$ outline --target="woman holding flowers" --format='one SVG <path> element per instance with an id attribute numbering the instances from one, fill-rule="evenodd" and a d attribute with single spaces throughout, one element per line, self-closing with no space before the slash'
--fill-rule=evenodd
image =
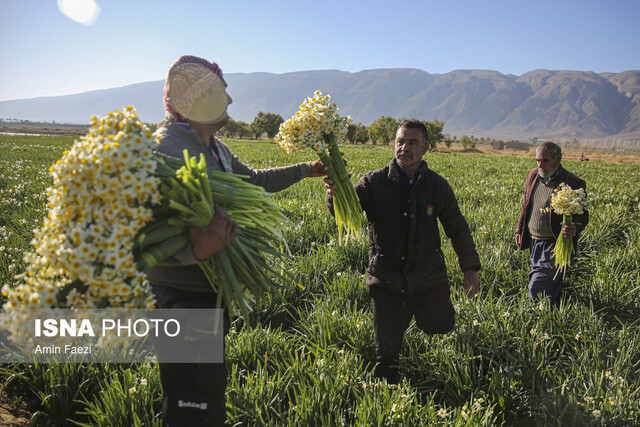
<path id="1" fill-rule="evenodd" d="M 165 120 L 159 124 L 157 132 L 161 139 L 158 149 L 161 153 L 182 159 L 184 149 L 188 150 L 188 156 L 205 157 L 207 168 L 247 176 L 246 180 L 271 192 L 280 191 L 306 177 L 326 175 L 326 168 L 319 160 L 282 167 L 256 171 L 242 163 L 223 142 L 213 135 L 228 123 L 227 107 L 233 101 L 226 91 L 227 85 L 217 64 L 195 56 L 182 56 L 174 62 L 169 71 L 164 90 Z M 225 213 L 223 209 L 216 207 L 216 214 L 212 223 L 206 228 L 190 228 L 190 246 L 150 270 L 147 276 L 156 297 L 158 308 L 216 308 L 216 295 L 208 279 L 198 265 L 213 254 L 225 248 L 237 236 L 237 226 Z M 163 388 L 163 425 L 224 425 L 226 409 L 225 403 L 226 373 L 225 364 L 160 364 L 160 371 Z"/>
<path id="2" fill-rule="evenodd" d="M 531 299 L 541 296 L 548 296 L 553 304 L 558 304 L 561 293 L 563 275 L 559 273 L 557 260 L 556 239 L 565 237 L 572 240 L 572 249 L 575 253 L 578 237 L 589 222 L 589 212 L 581 206 L 577 206 L 576 214 L 572 215 L 571 221 L 563 222 L 563 215 L 552 208 L 552 198 L 561 188 L 561 183 L 573 190 L 581 189 L 583 194 L 586 189 L 586 182 L 565 169 L 561 165 L 562 154 L 560 146 L 552 142 L 545 142 L 538 146 L 536 153 L 537 168 L 531 169 L 526 178 L 524 198 L 516 230 L 516 243 L 521 250 L 530 248 L 531 270 L 529 274 L 529 295 Z"/>

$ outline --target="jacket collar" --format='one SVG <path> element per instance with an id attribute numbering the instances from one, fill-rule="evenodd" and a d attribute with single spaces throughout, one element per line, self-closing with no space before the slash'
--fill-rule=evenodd
<path id="1" fill-rule="evenodd" d="M 389 166 L 388 179 L 393 182 L 398 183 L 402 183 L 406 180 L 408 184 L 408 177 L 406 173 L 394 158 L 390 161 Z M 414 183 L 416 181 L 427 172 L 429 171 L 429 169 L 426 161 L 422 160 L 416 171 L 416 175 L 414 179 Z"/>

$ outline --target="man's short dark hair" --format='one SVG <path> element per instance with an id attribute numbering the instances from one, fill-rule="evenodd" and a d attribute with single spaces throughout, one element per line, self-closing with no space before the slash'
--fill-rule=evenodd
<path id="1" fill-rule="evenodd" d="M 538 146 L 536 151 L 541 154 L 547 152 L 550 154 L 553 159 L 559 158 L 557 157 L 562 154 L 562 151 L 560 146 L 552 142 L 548 141 L 544 142 Z"/>
<path id="2" fill-rule="evenodd" d="M 426 127 L 424 123 L 418 120 L 414 119 L 405 119 L 400 122 L 398 129 L 402 128 L 409 129 L 418 129 L 422 132 L 423 136 L 423 143 L 426 144 L 428 140 L 428 132 Z"/>

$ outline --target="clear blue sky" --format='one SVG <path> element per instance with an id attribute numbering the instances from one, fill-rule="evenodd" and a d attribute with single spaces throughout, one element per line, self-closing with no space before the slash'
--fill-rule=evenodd
<path id="1" fill-rule="evenodd" d="M 422 69 L 431 73 L 444 73 L 457 69 L 489 69 L 517 75 L 539 68 L 610 72 L 640 69 L 640 0 L 397 0 L 393 1 L 337 0 L 312 1 L 298 0 L 173 0 L 96 0 L 102 12 L 92 25 L 84 25 L 64 16 L 55 0 L 0 0 L 0 100 L 67 94 L 163 79 L 172 61 L 182 54 L 195 54 L 218 62 L 224 73 L 264 71 L 278 73 L 306 70 L 333 69 L 355 72 L 366 69 L 406 67 Z"/>

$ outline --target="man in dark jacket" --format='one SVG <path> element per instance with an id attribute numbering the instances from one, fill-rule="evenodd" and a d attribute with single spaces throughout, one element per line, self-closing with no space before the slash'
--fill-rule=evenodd
<path id="1" fill-rule="evenodd" d="M 587 211 L 580 215 L 573 215 L 573 223 L 567 226 L 562 226 L 563 216 L 553 212 L 550 205 L 552 192 L 563 183 L 567 184 L 573 189 L 581 188 L 586 190 L 586 182 L 565 169 L 561 165 L 562 154 L 561 149 L 558 145 L 552 142 L 545 142 L 536 149 L 536 159 L 538 167 L 530 170 L 526 178 L 524 198 L 516 230 L 516 244 L 521 250 L 530 249 L 531 270 L 529 274 L 529 295 L 532 299 L 541 296 L 548 296 L 554 305 L 558 303 L 561 293 L 563 274 L 556 274 L 557 270 L 553 253 L 556 241 L 561 232 L 566 237 L 572 238 L 576 251 L 578 237 L 589 221 L 589 215 Z"/>
<path id="2" fill-rule="evenodd" d="M 464 274 L 464 288 L 470 298 L 478 294 L 479 282 L 477 273 L 481 265 L 469 227 L 459 209 L 457 201 L 447 181 L 429 168 L 422 158 L 427 150 L 427 129 L 420 121 L 405 120 L 398 127 L 395 143 L 395 158 L 385 167 L 368 173 L 354 186 L 368 219 L 370 249 L 367 282 L 372 300 L 377 359 L 375 375 L 397 383 L 398 371 L 397 367 L 403 337 L 412 317 L 415 316 L 417 326 L 427 334 L 446 333 L 454 327 L 454 309 L 450 299 L 450 291 L 438 226 L 439 219 L 458 256 L 460 266 Z M 327 202 L 329 209 L 333 213 L 332 197 L 333 191 L 332 180 L 326 179 L 327 185 Z"/>

